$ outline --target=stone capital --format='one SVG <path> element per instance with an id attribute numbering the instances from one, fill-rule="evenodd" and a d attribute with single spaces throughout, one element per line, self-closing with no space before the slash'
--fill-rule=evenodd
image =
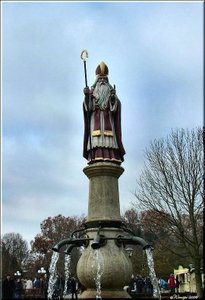
<path id="1" fill-rule="evenodd" d="M 99 162 L 98 163 L 94 163 L 84 168 L 83 170 L 86 175 L 89 179 L 93 177 L 100 176 L 111 176 L 117 178 L 119 178 L 122 174 L 124 172 L 124 168 L 118 165 L 113 163 Z"/>

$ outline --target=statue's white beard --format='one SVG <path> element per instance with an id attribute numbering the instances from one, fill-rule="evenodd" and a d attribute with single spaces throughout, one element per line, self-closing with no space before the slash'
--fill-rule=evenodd
<path id="1" fill-rule="evenodd" d="M 96 100 L 96 104 L 102 109 L 104 109 L 108 106 L 107 105 L 110 95 L 110 89 L 109 85 L 105 83 L 103 84 L 98 82 L 95 87 L 95 88 L 93 92 L 93 96 L 94 96 Z"/>

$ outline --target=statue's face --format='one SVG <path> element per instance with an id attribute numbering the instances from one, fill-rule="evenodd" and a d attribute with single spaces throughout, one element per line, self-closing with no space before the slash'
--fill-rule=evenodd
<path id="1" fill-rule="evenodd" d="M 102 109 L 105 109 L 107 105 L 109 98 L 110 94 L 110 90 L 108 81 L 107 77 L 103 76 L 100 76 L 97 81 L 96 85 L 93 91 L 93 95 L 95 99 L 95 103 Z"/>
<path id="2" fill-rule="evenodd" d="M 107 83 L 108 83 L 108 78 L 104 76 L 102 76 L 98 78 L 98 82 L 102 85 L 103 83 L 103 85 Z"/>

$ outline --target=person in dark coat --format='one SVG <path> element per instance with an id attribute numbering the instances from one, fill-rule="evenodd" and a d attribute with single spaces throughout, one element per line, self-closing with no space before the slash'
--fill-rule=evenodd
<path id="1" fill-rule="evenodd" d="M 14 290 L 15 299 L 22 299 L 23 291 L 23 285 L 21 279 L 22 278 L 17 278 L 15 282 L 15 292 Z"/>
<path id="2" fill-rule="evenodd" d="M 144 281 L 141 275 L 140 274 L 137 278 L 136 287 L 137 285 L 137 293 L 142 293 L 144 288 Z"/>
<path id="3" fill-rule="evenodd" d="M 63 297 L 64 285 L 65 283 L 63 277 L 59 274 L 57 274 L 56 280 L 54 286 L 54 292 L 52 298 L 53 299 L 62 299 Z"/>
<path id="4" fill-rule="evenodd" d="M 148 277 L 146 277 L 144 283 L 144 285 L 145 293 L 150 296 L 153 296 L 153 286 L 150 278 Z"/>
<path id="5" fill-rule="evenodd" d="M 34 279 L 33 286 L 35 289 L 40 289 L 41 281 L 40 283 L 40 279 L 41 278 L 37 277 Z"/>
<path id="6" fill-rule="evenodd" d="M 7 274 L 5 279 L 4 280 L 2 284 L 2 293 L 3 299 L 13 299 L 14 295 L 15 285 L 14 280 L 12 279 L 10 274 Z"/>
<path id="7" fill-rule="evenodd" d="M 77 288 L 77 286 L 76 281 L 74 277 L 71 277 L 70 283 L 69 283 L 71 295 L 72 295 L 72 299 L 74 299 L 74 295 L 75 295 L 75 299 L 78 299 Z"/>
<path id="8" fill-rule="evenodd" d="M 176 279 L 176 293 L 178 294 L 179 293 L 179 289 L 180 283 L 178 276 L 177 275 L 175 281 Z"/>

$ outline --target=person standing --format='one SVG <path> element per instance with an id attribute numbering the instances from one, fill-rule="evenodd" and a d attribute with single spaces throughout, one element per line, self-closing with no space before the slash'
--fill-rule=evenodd
<path id="1" fill-rule="evenodd" d="M 134 275 L 135 274 L 132 274 L 129 284 L 129 292 L 132 293 L 136 293 L 137 291 L 136 283 L 136 279 Z"/>
<path id="2" fill-rule="evenodd" d="M 170 277 L 168 279 L 168 286 L 170 290 L 170 294 L 171 292 L 172 296 L 175 292 L 176 285 L 176 281 L 174 275 L 172 274 L 170 274 Z"/>
<path id="3" fill-rule="evenodd" d="M 78 299 L 77 288 L 77 283 L 74 277 L 71 277 L 70 284 L 69 283 L 70 287 L 70 290 L 72 298 L 73 300 L 75 295 L 75 299 Z"/>
<path id="4" fill-rule="evenodd" d="M 163 278 L 159 278 L 159 283 L 158 281 L 159 285 L 160 291 L 164 291 L 167 287 L 167 283 Z"/>
<path id="5" fill-rule="evenodd" d="M 28 297 L 33 294 L 33 282 L 29 277 L 26 281 L 25 289 L 24 293 L 25 291 L 25 298 Z"/>
<path id="6" fill-rule="evenodd" d="M 150 277 L 146 277 L 144 282 L 144 286 L 145 294 L 150 295 L 148 296 L 153 296 L 153 287 Z"/>
<path id="7" fill-rule="evenodd" d="M 40 278 L 39 277 L 35 277 L 33 284 L 34 289 L 40 289 L 40 283 L 41 285 Z"/>
<path id="8" fill-rule="evenodd" d="M 83 156 L 91 163 L 102 161 L 105 162 L 111 162 L 119 164 L 124 161 L 125 150 L 122 143 L 121 134 L 121 103 L 116 94 L 115 86 L 111 86 L 108 79 L 108 68 L 104 62 L 101 62 L 96 69 L 96 75 L 97 77 L 95 82 L 91 88 L 87 87 L 84 88 L 84 92 L 85 98 L 83 103 L 84 123 L 84 139 Z"/>
<path id="9" fill-rule="evenodd" d="M 14 296 L 15 284 L 14 280 L 12 279 L 10 274 L 7 274 L 5 279 L 4 280 L 2 284 L 2 293 L 3 299 L 10 299 L 8 300 L 13 299 Z"/>
<path id="10" fill-rule="evenodd" d="M 39 293 L 41 298 L 45 299 L 45 284 L 43 276 L 41 276 L 40 279 L 40 289 Z"/>
<path id="11" fill-rule="evenodd" d="M 142 276 L 140 274 L 139 276 L 138 274 L 136 283 L 137 289 L 137 293 L 139 293 L 139 294 L 143 293 L 144 289 L 144 281 Z"/>
<path id="12" fill-rule="evenodd" d="M 44 287 L 43 295 L 44 299 L 47 299 L 48 293 L 47 294 L 48 290 L 48 277 L 47 273 L 45 273 L 43 278 L 44 282 L 43 289 Z"/>
<path id="13" fill-rule="evenodd" d="M 22 299 L 23 291 L 23 284 L 21 278 L 18 277 L 15 282 L 15 288 L 14 293 L 15 299 Z"/>
<path id="14" fill-rule="evenodd" d="M 175 281 L 176 279 L 176 293 L 179 294 L 179 290 L 180 282 L 177 274 Z"/>
<path id="15" fill-rule="evenodd" d="M 26 281 L 26 287 L 24 287 L 28 290 L 29 289 L 33 289 L 33 283 L 31 279 L 29 277 Z"/>

